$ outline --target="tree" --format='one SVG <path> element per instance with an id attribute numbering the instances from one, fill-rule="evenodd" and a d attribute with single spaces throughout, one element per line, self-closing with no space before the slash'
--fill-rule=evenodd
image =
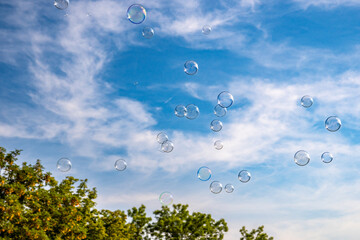
<path id="1" fill-rule="evenodd" d="M 244 226 L 240 229 L 240 233 L 242 234 L 242 238 L 241 236 L 240 240 L 273 240 L 273 237 L 269 237 L 266 233 L 262 232 L 264 231 L 264 226 L 261 226 L 256 229 L 252 229 L 250 233 L 246 230 L 245 226 Z"/>

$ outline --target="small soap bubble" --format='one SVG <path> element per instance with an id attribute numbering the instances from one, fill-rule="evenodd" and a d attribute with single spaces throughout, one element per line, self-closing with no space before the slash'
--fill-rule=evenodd
<path id="1" fill-rule="evenodd" d="M 192 104 L 190 104 L 186 106 L 186 111 L 185 115 L 188 119 L 192 120 L 196 119 L 199 115 L 199 109 L 196 105 Z"/>
<path id="2" fill-rule="evenodd" d="M 241 182 L 246 183 L 250 181 L 251 177 L 250 171 L 249 173 L 247 170 L 243 170 L 239 172 L 238 177 L 238 178 Z"/>
<path id="3" fill-rule="evenodd" d="M 197 73 L 198 69 L 198 64 L 194 61 L 186 61 L 184 65 L 184 72 L 189 75 L 193 75 Z"/>
<path id="4" fill-rule="evenodd" d="M 130 22 L 131 22 L 135 24 L 139 24 L 143 22 L 145 20 L 146 16 L 146 10 L 142 5 L 138 4 L 134 4 L 130 6 L 127 11 L 127 16 Z"/>
<path id="5" fill-rule="evenodd" d="M 203 25 L 202 32 L 204 35 L 209 35 L 210 34 L 212 29 L 209 25 L 205 25 L 204 27 Z"/>
<path id="6" fill-rule="evenodd" d="M 114 165 L 115 169 L 119 171 L 123 171 L 127 168 L 127 164 L 125 160 L 123 159 L 120 159 L 116 160 Z"/>
<path id="7" fill-rule="evenodd" d="M 226 108 L 230 107 L 233 104 L 234 100 L 233 96 L 228 92 L 226 91 L 224 91 L 219 94 L 217 100 L 218 98 L 218 103 L 221 107 Z"/>
<path id="8" fill-rule="evenodd" d="M 304 108 L 308 108 L 312 106 L 313 104 L 313 98 L 311 96 L 307 95 L 306 95 L 302 97 L 301 100 L 301 104 Z"/>
<path id="9" fill-rule="evenodd" d="M 200 167 L 197 172 L 197 177 L 202 181 L 208 181 L 211 177 L 211 171 L 208 167 L 202 166 L 204 167 Z"/>
<path id="10" fill-rule="evenodd" d="M 220 106 L 222 105 L 217 104 L 214 108 L 214 114 L 219 117 L 222 117 L 226 115 L 227 111 L 227 109 L 223 107 Z"/>
<path id="11" fill-rule="evenodd" d="M 67 8 L 69 4 L 69 0 L 55 0 L 54 2 L 54 6 L 58 9 L 63 10 Z"/>
<path id="12" fill-rule="evenodd" d="M 218 140 L 214 142 L 214 145 L 215 149 L 219 150 L 223 149 L 223 142 L 220 140 Z"/>
<path id="13" fill-rule="evenodd" d="M 333 155 L 332 154 L 328 152 L 324 152 L 321 156 L 321 158 L 324 163 L 328 163 L 332 162 L 333 158 Z"/>
<path id="14" fill-rule="evenodd" d="M 333 132 L 335 132 L 339 130 L 341 126 L 341 120 L 336 116 L 331 116 L 327 118 L 325 122 L 325 127 L 328 131 Z"/>
<path id="15" fill-rule="evenodd" d="M 142 33 L 143 37 L 147 39 L 149 39 L 153 37 L 154 36 L 154 32 L 153 28 L 149 27 L 144 27 Z"/>
<path id="16" fill-rule="evenodd" d="M 161 145 L 161 151 L 167 153 L 169 153 L 173 151 L 174 147 L 173 143 L 170 141 L 168 140 L 164 142 Z"/>
<path id="17" fill-rule="evenodd" d="M 181 117 L 180 118 L 185 116 L 187 111 L 186 107 L 183 105 L 177 105 L 175 109 L 175 114 L 177 117 Z"/>
<path id="18" fill-rule="evenodd" d="M 219 194 L 222 190 L 222 185 L 221 183 L 217 181 L 213 181 L 210 185 L 210 191 L 215 194 Z"/>
<path id="19" fill-rule="evenodd" d="M 70 160 L 67 158 L 60 158 L 57 162 L 57 169 L 62 172 L 67 172 L 71 169 L 72 165 Z"/>
<path id="20" fill-rule="evenodd" d="M 300 166 L 304 166 L 308 164 L 310 160 L 310 156 L 307 152 L 303 150 L 300 150 L 296 152 L 294 156 L 294 160 L 296 164 Z"/>
<path id="21" fill-rule="evenodd" d="M 225 187 L 225 191 L 228 193 L 232 193 L 234 190 L 234 186 L 231 184 L 227 184 Z"/>
<path id="22" fill-rule="evenodd" d="M 219 132 L 222 128 L 222 122 L 219 120 L 213 120 L 210 125 L 211 130 L 213 130 L 215 132 Z"/>
<path id="23" fill-rule="evenodd" d="M 165 133 L 161 132 L 157 135 L 157 141 L 160 145 L 161 144 L 168 140 L 168 137 Z"/>
<path id="24" fill-rule="evenodd" d="M 171 205 L 173 202 L 173 195 L 169 192 L 164 192 L 160 194 L 159 199 L 160 203 L 165 206 Z"/>

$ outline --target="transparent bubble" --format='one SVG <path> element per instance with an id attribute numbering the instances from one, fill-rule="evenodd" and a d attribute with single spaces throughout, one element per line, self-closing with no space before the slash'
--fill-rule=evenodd
<path id="1" fill-rule="evenodd" d="M 146 10 L 142 5 L 138 4 L 134 4 L 130 6 L 127 11 L 127 16 L 130 22 L 131 22 L 135 24 L 139 24 L 143 22 L 145 20 L 146 16 Z"/>
<path id="2" fill-rule="evenodd" d="M 238 178 L 241 182 L 246 183 L 249 181 L 250 181 L 251 177 L 251 175 L 247 170 L 243 170 L 239 172 L 238 177 Z"/>
<path id="3" fill-rule="evenodd" d="M 54 2 L 54 6 L 58 9 L 63 10 L 67 8 L 69 4 L 69 0 L 55 0 Z"/>
<path id="4" fill-rule="evenodd" d="M 183 105 L 178 105 L 177 107 L 176 105 L 175 111 L 175 115 L 178 117 L 184 117 L 186 114 L 187 110 L 185 106 Z"/>
<path id="5" fill-rule="evenodd" d="M 234 100 L 233 96 L 228 92 L 226 91 L 224 91 L 219 94 L 217 100 L 218 98 L 218 103 L 221 107 L 226 108 L 230 107 L 233 104 Z"/>
<path id="6" fill-rule="evenodd" d="M 173 202 L 173 195 L 169 192 L 164 192 L 160 194 L 159 199 L 160 203 L 165 206 L 171 205 Z"/>
<path id="7" fill-rule="evenodd" d="M 218 140 L 214 142 L 214 145 L 215 149 L 220 150 L 223 148 L 223 142 L 220 140 Z"/>
<path id="8" fill-rule="evenodd" d="M 202 181 L 208 181 L 211 177 L 211 171 L 208 167 L 202 166 L 204 167 L 200 167 L 197 172 L 197 177 Z"/>
<path id="9" fill-rule="evenodd" d="M 222 190 L 222 185 L 221 183 L 217 181 L 213 181 L 210 185 L 210 191 L 215 194 L 219 194 Z"/>
<path id="10" fill-rule="evenodd" d="M 168 140 L 164 142 L 161 145 L 161 151 L 167 153 L 169 153 L 173 151 L 174 147 L 173 143 L 170 141 Z"/>
<path id="11" fill-rule="evenodd" d="M 197 73 L 198 69 L 198 64 L 194 61 L 186 61 L 184 65 L 184 72 L 189 75 L 193 75 Z"/>
<path id="12" fill-rule="evenodd" d="M 192 104 L 190 104 L 186 106 L 186 111 L 185 115 L 188 119 L 192 120 L 196 119 L 199 115 L 199 109 L 196 105 Z"/>
<path id="13" fill-rule="evenodd" d="M 294 156 L 294 160 L 296 164 L 300 166 L 304 166 L 308 164 L 310 160 L 310 155 L 306 152 L 307 151 L 301 150 L 297 152 L 296 152 Z"/>
<path id="14" fill-rule="evenodd" d="M 210 125 L 211 130 L 213 130 L 215 132 L 219 132 L 222 128 L 222 122 L 218 120 L 213 120 Z"/>
<path id="15" fill-rule="evenodd" d="M 150 27 L 144 27 L 142 33 L 142 34 L 144 38 L 149 39 L 153 37 L 154 35 L 154 30 Z"/>
<path id="16" fill-rule="evenodd" d="M 202 32 L 204 35 L 209 35 L 210 34 L 212 29 L 209 25 L 205 25 L 204 27 L 203 25 Z"/>
<path id="17" fill-rule="evenodd" d="M 214 110 L 214 114 L 219 117 L 222 117 L 226 115 L 227 111 L 227 109 L 218 104 L 218 105 L 215 106 Z"/>
<path id="18" fill-rule="evenodd" d="M 331 132 L 335 132 L 340 129 L 341 125 L 341 121 L 338 117 L 334 116 L 331 116 L 327 118 L 325 122 L 325 126 L 327 130 Z"/>
<path id="19" fill-rule="evenodd" d="M 72 165 L 70 160 L 67 158 L 60 158 L 57 162 L 57 169 L 62 172 L 67 172 L 71 169 Z"/>
<path id="20" fill-rule="evenodd" d="M 324 152 L 321 156 L 321 158 L 324 163 L 328 163 L 332 162 L 333 158 L 333 155 L 332 154 L 328 152 Z"/>
<path id="21" fill-rule="evenodd" d="M 161 144 L 168 140 L 168 137 L 165 133 L 161 132 L 157 135 L 157 141 L 160 145 Z"/>
<path id="22" fill-rule="evenodd" d="M 231 184 L 227 184 L 225 187 L 225 191 L 228 193 L 232 193 L 234 190 L 234 186 Z"/>
<path id="23" fill-rule="evenodd" d="M 127 164 L 125 160 L 123 159 L 120 159 L 116 160 L 114 165 L 115 169 L 119 171 L 123 171 L 127 168 Z"/>
<path id="24" fill-rule="evenodd" d="M 312 106 L 313 102 L 313 98 L 311 96 L 307 95 L 306 95 L 302 97 L 301 100 L 301 104 L 304 108 L 308 108 Z"/>

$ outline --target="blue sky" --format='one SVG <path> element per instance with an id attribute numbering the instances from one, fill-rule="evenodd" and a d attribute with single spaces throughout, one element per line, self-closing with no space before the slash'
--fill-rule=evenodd
<path id="1" fill-rule="evenodd" d="M 68 175 L 89 179 L 89 185 L 98 189 L 98 207 L 124 210 L 144 203 L 150 212 L 161 207 L 157 197 L 166 190 L 173 193 L 175 203 L 188 203 L 191 210 L 211 213 L 216 219 L 225 218 L 230 228 L 224 239 L 239 239 L 238 230 L 244 225 L 250 229 L 265 224 L 265 230 L 276 239 L 356 239 L 359 234 L 360 209 L 358 202 L 360 195 L 360 142 L 358 137 L 360 132 L 360 46 L 358 42 L 360 30 L 360 0 L 316 0 L 265 1 L 259 0 L 179 1 L 151 0 L 137 3 L 143 4 L 147 10 L 147 19 L 140 25 L 131 24 L 126 17 L 126 9 L 135 2 L 110 0 L 73 0 L 66 11 L 57 10 L 51 1 L 17 1 L 0 2 L 0 102 L 0 145 L 10 150 L 17 148 L 24 150 L 20 160 L 34 163 L 38 158 L 58 180 Z M 236 102 L 222 120 L 224 127 L 218 134 L 210 131 L 209 124 L 216 116 L 212 113 L 218 93 L 230 90 Z M 192 104 L 199 106 L 200 117 L 192 121 L 174 116 L 174 108 L 179 104 Z M 166 132 L 174 143 L 174 151 L 169 154 L 159 153 L 155 135 L 162 131 Z M 211 180 L 234 184 L 236 190 L 232 193 L 213 194 L 208 190 Z M 339 132 L 331 133 L 324 128 L 325 118 L 332 115 L 339 116 L 343 124 Z M 312 158 L 306 167 L 298 167 L 293 160 L 294 153 L 301 149 L 307 150 Z M 69 173 L 64 174 L 56 171 L 56 161 L 62 157 L 70 157 L 73 167 Z M 212 169 L 213 177 L 209 182 L 201 182 L 196 177 L 197 168 L 207 166 Z M 183 64 L 188 60 L 195 60 L 199 66 L 198 74 L 190 77 L 183 72 Z M 245 185 L 237 180 L 237 173 L 244 168 L 252 173 L 252 180 Z M 315 103 L 310 109 L 301 108 L 299 101 L 303 95 L 312 95 Z M 122 173 L 114 170 L 114 161 L 123 157 L 128 163 L 128 169 Z M 156 35 L 151 39 L 142 38 L 141 32 L 145 26 L 153 27 Z M 335 155 L 331 164 L 322 163 L 319 156 L 327 151 Z M 212 145 L 218 138 L 224 142 L 224 148 L 218 152 Z M 201 30 L 203 25 L 211 25 L 211 35 L 202 35 Z"/>

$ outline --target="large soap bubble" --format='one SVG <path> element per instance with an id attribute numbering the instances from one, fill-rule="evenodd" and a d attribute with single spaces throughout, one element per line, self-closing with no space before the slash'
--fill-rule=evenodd
<path id="1" fill-rule="evenodd" d="M 178 117 L 184 117 L 186 114 L 187 110 L 185 106 L 183 105 L 177 105 L 175 109 L 175 115 Z"/>
<path id="2" fill-rule="evenodd" d="M 210 185 L 210 191 L 215 194 L 219 194 L 222 190 L 222 185 L 221 183 L 217 181 L 213 181 Z"/>
<path id="3" fill-rule="evenodd" d="M 196 119 L 199 115 L 199 109 L 196 105 L 192 104 L 190 104 L 186 106 L 186 112 L 185 116 L 189 119 L 192 120 Z"/>
<path id="4" fill-rule="evenodd" d="M 153 28 L 149 27 L 144 27 L 142 33 L 143 37 L 147 39 L 149 39 L 153 37 L 154 36 L 154 32 Z"/>
<path id="5" fill-rule="evenodd" d="M 222 128 L 222 122 L 218 120 L 213 120 L 210 125 L 211 130 L 213 130 L 215 132 L 219 132 Z"/>
<path id="6" fill-rule="evenodd" d="M 234 186 L 231 184 L 226 184 L 225 187 L 225 191 L 228 193 L 232 193 L 234 190 Z"/>
<path id="7" fill-rule="evenodd" d="M 209 35 L 210 34 L 212 29 L 211 26 L 207 25 L 204 25 L 202 29 L 202 33 L 205 35 Z"/>
<path id="8" fill-rule="evenodd" d="M 193 75 L 197 73 L 198 69 L 198 64 L 194 61 L 190 60 L 192 61 L 186 61 L 184 65 L 184 72 L 189 75 Z"/>
<path id="9" fill-rule="evenodd" d="M 127 16 L 130 22 L 131 22 L 135 24 L 139 24 L 143 22 L 145 20 L 146 16 L 146 10 L 142 5 L 138 4 L 134 4 L 130 6 L 127 11 Z"/>
<path id="10" fill-rule="evenodd" d="M 160 194 L 159 199 L 160 203 L 165 206 L 171 205 L 173 202 L 173 195 L 169 192 L 164 192 Z"/>
<path id="11" fill-rule="evenodd" d="M 168 140 L 168 137 L 165 133 L 161 132 L 157 135 L 157 141 L 160 145 L 161 144 Z"/>
<path id="12" fill-rule="evenodd" d="M 218 103 L 221 107 L 226 108 L 230 107 L 233 104 L 234 100 L 233 96 L 228 92 L 226 91 L 224 91 L 219 94 L 217 100 L 218 98 Z"/>
<path id="13" fill-rule="evenodd" d="M 220 140 L 218 140 L 214 142 L 214 146 L 216 150 L 221 150 L 223 147 L 223 142 Z"/>
<path id="14" fill-rule="evenodd" d="M 251 177 L 250 171 L 249 173 L 247 170 L 243 170 L 239 172 L 238 177 L 238 178 L 241 182 L 246 183 L 250 181 Z"/>
<path id="15" fill-rule="evenodd" d="M 332 154 L 328 152 L 324 152 L 321 156 L 321 158 L 324 163 L 328 163 L 332 162 L 333 158 L 333 155 Z"/>
<path id="16" fill-rule="evenodd" d="M 220 106 L 222 105 L 217 104 L 214 108 L 214 114 L 219 117 L 222 117 L 226 115 L 227 111 L 227 109 L 223 107 Z"/>
<path id="17" fill-rule="evenodd" d="M 336 116 L 331 116 L 327 118 L 325 122 L 325 127 L 328 131 L 333 132 L 335 132 L 339 130 L 341 126 L 341 120 Z"/>
<path id="18" fill-rule="evenodd" d="M 119 171 L 123 171 L 127 168 L 127 164 L 125 160 L 123 159 L 120 159 L 116 160 L 114 165 L 115 169 Z"/>
<path id="19" fill-rule="evenodd" d="M 197 177 L 200 179 L 198 180 L 204 181 L 208 181 L 211 177 L 211 171 L 208 167 L 202 166 L 204 167 L 200 167 L 197 172 Z"/>
<path id="20" fill-rule="evenodd" d="M 69 0 L 55 0 L 54 2 L 54 6 L 59 9 L 62 10 L 66 9 L 67 8 L 69 4 Z"/>
<path id="21" fill-rule="evenodd" d="M 57 162 L 57 169 L 62 172 L 67 172 L 71 169 L 72 165 L 70 160 L 67 158 L 60 158 Z"/>
<path id="22" fill-rule="evenodd" d="M 300 150 L 296 152 L 294 156 L 294 160 L 296 164 L 300 166 L 304 166 L 308 164 L 310 160 L 310 156 L 307 152 L 303 150 Z"/>
<path id="23" fill-rule="evenodd" d="M 307 95 L 306 95 L 302 97 L 301 100 L 301 104 L 304 108 L 308 108 L 312 106 L 313 102 L 313 98 L 311 96 Z"/>
<path id="24" fill-rule="evenodd" d="M 170 141 L 168 140 L 164 142 L 161 145 L 161 151 L 167 153 L 169 153 L 173 151 L 174 147 L 173 143 Z"/>

